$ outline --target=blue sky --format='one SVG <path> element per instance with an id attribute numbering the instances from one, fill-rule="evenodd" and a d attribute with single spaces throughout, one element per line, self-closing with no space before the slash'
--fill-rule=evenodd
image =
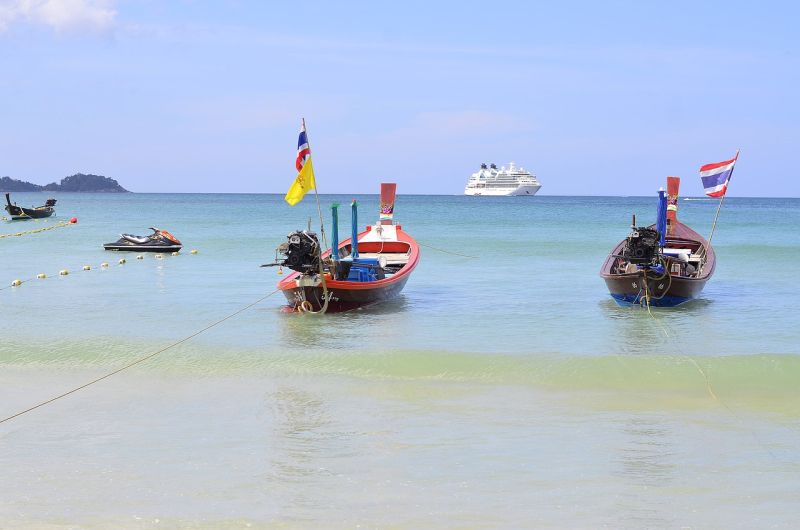
<path id="1" fill-rule="evenodd" d="M 742 153 L 729 192 L 731 196 L 800 196 L 800 184 L 793 161 L 798 142 L 800 65 L 796 23 L 800 10 L 794 3 L 680 2 L 328 2 L 0 0 L 0 174 L 44 184 L 79 171 L 108 175 L 139 192 L 285 192 L 294 177 L 294 158 L 300 117 L 306 117 L 320 192 L 377 192 L 379 181 L 397 181 L 400 193 L 461 193 L 467 178 L 482 162 L 514 162 L 534 171 L 543 182 L 542 195 L 645 195 L 653 193 L 669 174 L 683 177 L 683 195 L 701 195 L 698 166 Z"/>

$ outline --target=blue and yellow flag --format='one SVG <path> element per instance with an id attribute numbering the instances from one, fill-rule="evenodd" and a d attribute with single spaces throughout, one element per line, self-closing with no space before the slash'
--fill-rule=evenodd
<path id="1" fill-rule="evenodd" d="M 302 200 L 305 194 L 310 190 L 315 189 L 316 188 L 312 162 L 310 156 L 306 160 L 300 172 L 297 176 L 294 182 L 284 198 L 289 205 L 293 206 Z"/>
<path id="2" fill-rule="evenodd" d="M 285 197 L 286 202 L 292 206 L 300 202 L 306 193 L 310 190 L 315 189 L 315 181 L 310 153 L 310 148 L 307 139 L 304 120 L 303 122 L 298 140 L 298 148 L 296 162 L 296 168 L 299 173 L 296 178 Z"/>

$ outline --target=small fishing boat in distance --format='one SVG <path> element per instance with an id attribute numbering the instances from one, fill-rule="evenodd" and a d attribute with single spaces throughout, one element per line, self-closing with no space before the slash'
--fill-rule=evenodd
<path id="1" fill-rule="evenodd" d="M 659 205 L 657 223 L 646 227 L 637 227 L 634 215 L 630 235 L 614 247 L 601 268 L 600 275 L 604 280 L 613 299 L 621 306 L 639 304 L 660 307 L 672 307 L 696 298 L 714 273 L 716 260 L 714 250 L 702 236 L 677 219 L 677 208 L 680 179 L 676 177 L 667 177 L 668 200 L 663 189 L 659 193 Z"/>
<path id="2" fill-rule="evenodd" d="M 55 212 L 56 199 L 51 198 L 46 200 L 45 204 L 43 206 L 28 208 L 21 207 L 10 201 L 10 193 L 5 194 L 7 204 L 4 209 L 10 214 L 12 220 L 21 220 L 46 218 L 52 216 Z"/>
<path id="3" fill-rule="evenodd" d="M 381 187 L 380 219 L 358 234 L 357 205 L 355 199 L 352 204 L 352 237 L 338 243 L 338 205 L 332 205 L 333 223 L 331 249 L 323 252 L 316 234 L 307 230 L 294 232 L 288 235 L 288 241 L 277 248 L 275 262 L 264 266 L 284 266 L 294 271 L 277 284 L 289 303 L 285 310 L 291 312 L 312 312 L 317 313 L 347 311 L 398 297 L 420 259 L 419 245 L 393 218 L 396 184 L 383 183 Z"/>
<path id="4" fill-rule="evenodd" d="M 153 234 L 146 236 L 140 236 L 129 234 L 121 234 L 120 238 L 116 242 L 103 244 L 104 250 L 119 251 L 160 252 L 177 252 L 181 250 L 182 244 L 177 238 L 167 231 L 151 227 Z"/>

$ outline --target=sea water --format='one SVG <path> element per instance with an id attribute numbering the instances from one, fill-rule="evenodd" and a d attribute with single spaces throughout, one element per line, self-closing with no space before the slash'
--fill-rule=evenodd
<path id="1" fill-rule="evenodd" d="M 800 513 L 800 322 L 797 316 L 800 200 L 727 198 L 713 240 L 718 268 L 699 299 L 674 309 L 620 308 L 612 301 L 598 272 L 609 250 L 629 232 L 631 213 L 644 225 L 655 221 L 656 197 L 480 197 L 399 195 L 395 218 L 422 246 L 422 259 L 399 299 L 357 311 L 319 317 L 283 313 L 280 293 L 141 363 L 57 401 L 0 424 L 0 528 L 421 528 L 714 528 L 795 528 Z M 53 227 L 74 216 L 77 224 L 0 240 L 0 417 L 5 418 L 173 345 L 275 291 L 277 268 L 263 268 L 290 231 L 320 224 L 313 195 L 292 209 L 277 195 L 58 194 L 57 217 L 46 220 L 0 223 L 0 235 Z M 169 230 L 184 242 L 183 252 L 161 258 L 103 251 L 122 232 L 146 234 L 150 225 Z M 702 234 L 709 234 L 717 201 L 679 201 L 679 218 Z M 340 238 L 349 237 L 349 196 L 320 196 L 329 241 L 331 202 L 341 203 Z M 356 196 L 363 225 L 377 218 L 378 197 Z M 13 199 L 25 206 L 43 203 L 45 195 L 16 193 Z"/>

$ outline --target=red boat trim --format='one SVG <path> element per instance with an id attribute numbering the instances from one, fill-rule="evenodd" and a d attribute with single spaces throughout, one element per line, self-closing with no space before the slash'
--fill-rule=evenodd
<path id="1" fill-rule="evenodd" d="M 406 243 L 410 250 L 409 259 L 401 269 L 390 277 L 380 280 L 369 282 L 356 282 L 327 279 L 326 283 L 329 290 L 335 289 L 356 291 L 376 289 L 399 281 L 410 274 L 418 264 L 420 253 L 418 243 L 397 226 L 396 231 L 398 242 Z M 301 274 L 294 271 L 277 283 L 277 287 L 282 291 L 293 290 L 297 288 L 296 281 Z M 348 238 L 339 244 L 339 250 L 349 246 L 352 238 Z M 392 247 L 397 242 L 391 241 L 385 243 L 385 250 Z M 357 235 L 360 238 L 370 231 L 371 227 Z M 326 250 L 321 257 L 325 258 L 330 255 L 330 250 Z M 367 242 L 368 248 L 372 247 L 371 242 Z M 358 250 L 362 250 L 360 242 Z"/>

